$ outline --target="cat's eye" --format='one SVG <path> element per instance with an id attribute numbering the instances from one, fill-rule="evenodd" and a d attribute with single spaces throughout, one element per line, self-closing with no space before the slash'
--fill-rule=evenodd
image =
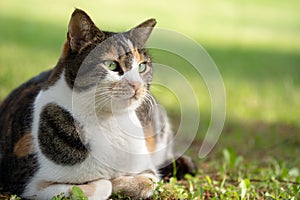
<path id="1" fill-rule="evenodd" d="M 147 67 L 147 63 L 145 62 L 141 63 L 139 65 L 139 73 L 142 73 L 146 71 Z"/>
<path id="2" fill-rule="evenodd" d="M 118 63 L 119 62 L 107 60 L 103 62 L 104 66 L 108 69 L 112 71 L 120 71 L 120 67 Z"/>

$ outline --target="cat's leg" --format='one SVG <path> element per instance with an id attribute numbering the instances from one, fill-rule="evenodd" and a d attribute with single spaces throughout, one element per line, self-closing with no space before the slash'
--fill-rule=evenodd
<path id="1" fill-rule="evenodd" d="M 113 190 L 113 192 L 120 193 L 130 197 L 134 199 L 138 199 L 142 198 L 143 199 L 152 196 L 154 190 L 159 179 L 154 173 L 143 173 L 133 176 L 122 176 L 112 180 Z"/>
<path id="2" fill-rule="evenodd" d="M 154 163 L 157 168 L 159 173 L 164 180 L 169 180 L 169 178 L 175 176 L 174 172 L 176 172 L 177 179 L 183 179 L 185 176 L 185 174 L 189 174 L 194 175 L 197 171 L 197 167 L 195 163 L 191 157 L 184 155 L 176 156 L 173 146 L 174 134 L 172 130 L 171 126 L 168 120 L 167 113 L 162 109 L 154 109 L 154 112 L 152 116 L 152 125 L 154 128 L 154 133 L 147 135 L 155 135 L 156 146 L 157 148 L 152 154 L 152 159 Z M 174 161 L 175 157 L 177 159 Z M 175 165 L 177 167 L 174 169 Z"/>
<path id="3" fill-rule="evenodd" d="M 176 172 L 176 176 L 178 180 L 183 179 L 185 175 L 186 174 L 195 175 L 195 174 L 197 171 L 197 167 L 195 163 L 191 157 L 184 155 L 181 156 L 177 158 L 178 159 L 174 161 L 170 160 L 166 160 L 164 164 L 161 165 L 158 170 L 164 180 L 168 180 L 175 175 L 174 172 Z M 175 169 L 173 168 L 176 167 Z"/>
<path id="4" fill-rule="evenodd" d="M 86 197 L 90 200 L 101 200 L 108 199 L 112 192 L 112 185 L 110 181 L 106 180 L 98 180 L 96 181 L 90 182 L 86 184 L 78 185 L 76 185 L 77 187 L 81 188 Z M 52 197 L 62 193 L 63 195 L 67 197 L 72 196 L 72 188 L 74 185 L 68 184 L 49 184 L 48 186 L 44 187 L 37 192 L 36 199 L 47 200 L 52 199 Z"/>

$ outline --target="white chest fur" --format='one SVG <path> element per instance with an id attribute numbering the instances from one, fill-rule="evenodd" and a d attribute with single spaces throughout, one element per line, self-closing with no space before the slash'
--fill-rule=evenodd
<path id="1" fill-rule="evenodd" d="M 91 156 L 98 161 L 103 168 L 109 168 L 114 171 L 114 173 L 128 174 L 139 173 L 149 169 L 154 170 L 154 167 L 151 160 L 150 155 L 147 149 L 143 130 L 134 110 L 127 113 L 103 113 L 96 118 L 91 117 L 91 119 L 85 119 L 87 125 L 84 129 L 86 134 L 84 139 L 88 141 Z"/>

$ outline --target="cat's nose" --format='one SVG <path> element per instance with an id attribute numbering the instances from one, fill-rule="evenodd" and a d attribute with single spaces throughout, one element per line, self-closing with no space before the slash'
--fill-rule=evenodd
<path id="1" fill-rule="evenodd" d="M 130 81 L 129 83 L 132 87 L 135 92 L 136 94 L 141 87 L 142 87 L 142 83 L 138 81 Z"/>

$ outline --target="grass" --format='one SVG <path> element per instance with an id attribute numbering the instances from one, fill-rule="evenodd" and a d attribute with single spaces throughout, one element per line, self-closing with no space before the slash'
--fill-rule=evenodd
<path id="1" fill-rule="evenodd" d="M 263 161 L 257 162 L 250 161 L 236 153 L 231 147 L 223 150 L 218 156 L 218 158 L 199 165 L 200 168 L 198 174 L 194 177 L 186 174 L 186 180 L 180 181 L 173 177 L 167 182 L 161 181 L 158 183 L 153 195 L 149 200 L 170 199 L 187 199 L 191 200 L 206 199 L 273 199 L 291 199 L 295 200 L 300 198 L 300 187 L 299 183 L 300 179 L 300 173 L 297 167 L 289 168 L 285 162 L 279 162 L 272 158 Z M 87 199 L 78 187 L 73 187 L 72 191 L 73 193 L 72 199 L 82 200 Z M 110 199 L 129 199 L 131 198 L 120 194 L 113 194 Z M 69 200 L 69 197 L 64 197 L 64 194 L 60 194 L 52 198 L 52 200 Z M 13 195 L 8 199 L 12 200 L 21 199 Z"/>
<path id="2" fill-rule="evenodd" d="M 172 199 L 269 199 L 298 199 L 300 194 L 299 177 L 299 170 L 295 168 L 290 169 L 286 168 L 285 164 L 272 160 L 265 161 L 263 165 L 261 163 L 243 162 L 243 157 L 239 156 L 231 149 L 224 149 L 222 158 L 221 158 L 216 162 L 212 161 L 209 165 L 204 165 L 196 177 L 186 176 L 187 181 L 179 181 L 172 177 L 169 183 L 159 185 L 157 188 L 153 199 L 165 198 Z"/>
<path id="3" fill-rule="evenodd" d="M 196 88 L 201 118 L 198 134 L 187 153 L 194 157 L 199 167 L 199 172 L 195 178 L 189 177 L 187 181 L 179 181 L 174 179 L 169 183 L 160 184 L 155 193 L 155 197 L 181 197 L 207 199 L 299 199 L 300 133 L 300 77 L 300 15 L 298 10 L 300 2 L 296 0 L 280 1 L 237 1 L 204 1 L 192 0 L 179 2 L 171 1 L 132 1 L 125 3 L 119 0 L 107 1 L 53 1 L 49 2 L 33 0 L 26 0 L 21 3 L 5 0 L 0 3 L 0 99 L 2 99 L 14 88 L 39 72 L 54 66 L 60 54 L 62 45 L 65 39 L 69 17 L 74 7 L 84 8 L 100 27 L 107 30 L 123 31 L 150 17 L 155 17 L 158 21 L 158 27 L 178 31 L 192 38 L 202 45 L 217 65 L 224 80 L 227 98 L 227 116 L 223 132 L 217 144 L 208 157 L 202 160 L 196 158 L 209 124 L 211 104 L 210 97 L 202 77 L 194 77 L 184 60 L 165 56 L 163 52 L 154 55 L 154 59 L 163 60 L 187 75 Z M 180 113 L 178 100 L 175 95 L 158 87 L 154 87 L 153 92 L 166 108 L 175 128 L 180 120 Z M 176 84 L 176 80 L 166 76 L 170 85 Z"/>

